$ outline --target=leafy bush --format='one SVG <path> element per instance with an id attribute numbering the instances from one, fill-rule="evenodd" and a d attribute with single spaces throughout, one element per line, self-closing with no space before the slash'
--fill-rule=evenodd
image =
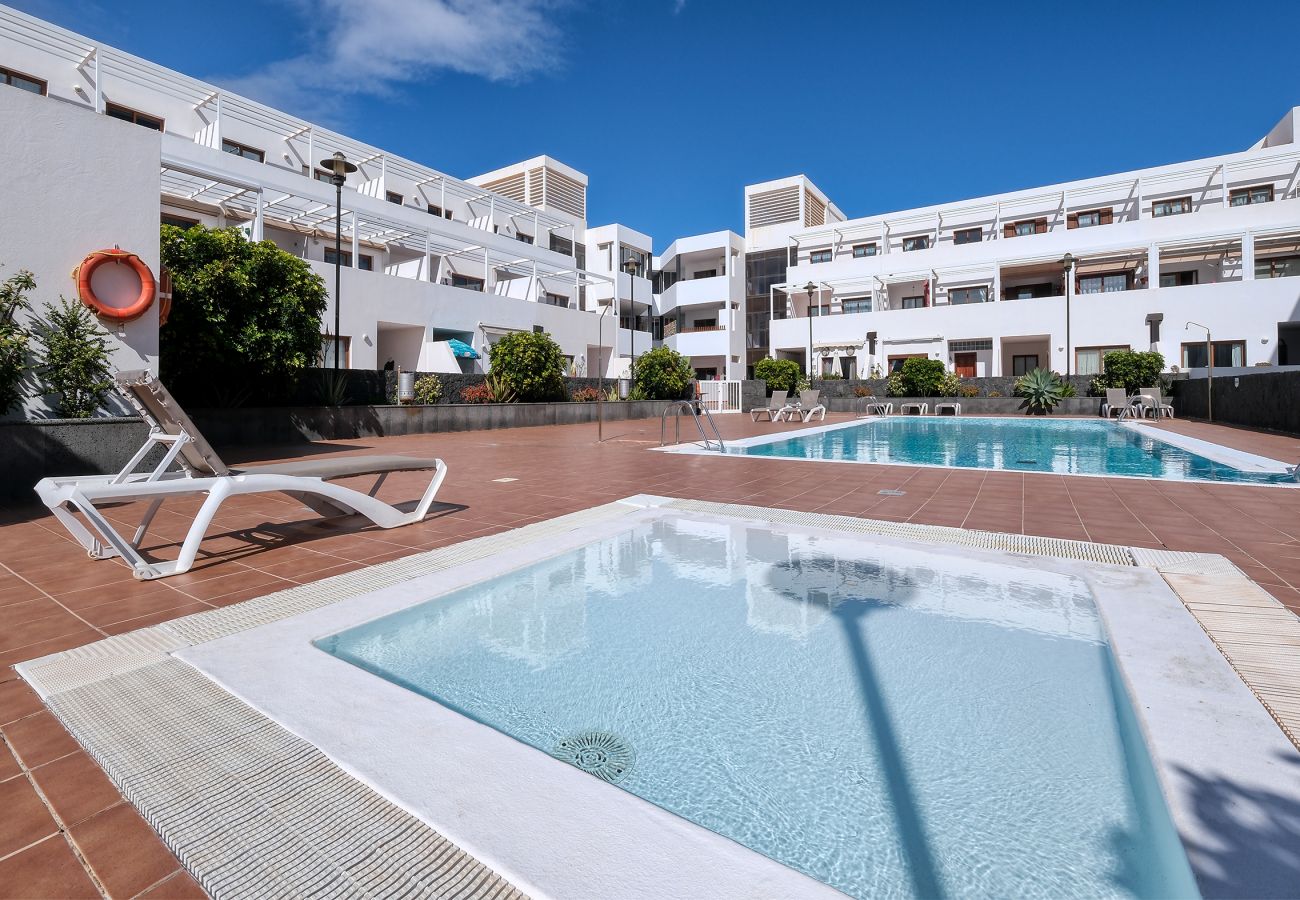
<path id="1" fill-rule="evenodd" d="M 26 373 L 30 338 L 28 331 L 17 318 L 17 314 L 30 308 L 26 295 L 36 287 L 31 271 L 21 270 L 0 283 L 0 414 L 7 412 L 21 402 L 25 394 L 21 386 Z"/>
<path id="2" fill-rule="evenodd" d="M 987 395 L 988 397 L 993 398 L 999 398 L 1003 396 L 1001 392 L 996 390 L 990 390 Z"/>
<path id="3" fill-rule="evenodd" d="M 754 377 L 765 381 L 769 392 L 783 390 L 789 392 L 795 391 L 802 374 L 802 369 L 796 361 L 787 359 L 779 359 L 765 358 L 758 361 L 754 367 Z"/>
<path id="4" fill-rule="evenodd" d="M 437 403 L 442 393 L 442 383 L 436 374 L 427 374 L 416 379 L 413 386 L 414 393 L 413 400 L 414 404 L 428 405 Z"/>
<path id="5" fill-rule="evenodd" d="M 1077 390 L 1073 383 L 1062 379 L 1061 382 L 1061 393 L 1063 398 L 1075 398 L 1077 395 Z"/>
<path id="6" fill-rule="evenodd" d="M 45 318 L 36 324 L 36 333 L 41 346 L 37 356 L 37 370 L 44 392 L 54 396 L 56 411 L 65 418 L 89 418 L 103 406 L 105 397 L 113 386 L 110 367 L 107 335 L 91 312 L 80 302 L 61 299 L 60 305 L 45 303 Z"/>
<path id="7" fill-rule="evenodd" d="M 832 371 L 821 375 L 821 380 L 825 381 L 838 380 L 842 380 L 844 376 L 840 373 Z"/>
<path id="8" fill-rule="evenodd" d="M 900 371 L 907 392 L 905 396 L 928 397 L 939 395 L 947 372 L 943 361 L 921 358 L 911 358 L 904 361 Z"/>
<path id="9" fill-rule="evenodd" d="M 632 402 L 643 401 L 651 399 L 641 387 L 637 385 L 633 385 L 628 392 L 626 399 L 627 402 Z"/>
<path id="10" fill-rule="evenodd" d="M 492 389 L 487 383 L 465 387 L 461 392 L 461 401 L 464 403 L 475 404 L 484 404 L 494 402 Z"/>
<path id="11" fill-rule="evenodd" d="M 853 390 L 854 396 L 858 398 L 874 398 L 875 394 L 872 388 L 864 386 L 855 386 Z"/>
<path id="12" fill-rule="evenodd" d="M 601 399 L 601 393 L 597 388 L 591 387 L 583 387 L 574 390 L 571 394 L 570 401 L 577 402 L 593 402 Z"/>
<path id="13" fill-rule="evenodd" d="M 634 389 L 639 388 L 643 395 L 642 399 L 673 400 L 682 398 L 687 387 L 695 377 L 688 358 L 664 345 L 646 352 L 637 358 L 636 376 Z"/>
<path id="14" fill-rule="evenodd" d="M 954 372 L 946 371 L 940 380 L 939 389 L 939 396 L 948 397 L 956 397 L 961 386 L 961 378 Z"/>
<path id="15" fill-rule="evenodd" d="M 1015 390 L 1017 396 L 1024 398 L 1024 406 L 1030 414 L 1043 415 L 1049 413 L 1062 399 L 1062 382 L 1056 374 L 1043 369 L 1035 369 L 1017 380 Z"/>
<path id="16" fill-rule="evenodd" d="M 891 372 L 887 379 L 887 392 L 888 396 L 907 396 L 908 386 L 901 372 Z"/>
<path id="17" fill-rule="evenodd" d="M 959 386 L 956 396 L 963 398 L 973 398 L 978 396 L 980 392 L 979 388 L 975 385 L 969 384 L 963 384 Z"/>
<path id="18" fill-rule="evenodd" d="M 1088 396 L 1093 397 L 1100 397 L 1104 396 L 1108 385 L 1106 381 L 1102 376 L 1098 375 L 1093 377 L 1089 383 L 1088 392 Z"/>
<path id="19" fill-rule="evenodd" d="M 560 347 L 547 333 L 529 332 L 512 332 L 490 347 L 491 373 L 497 378 L 496 402 L 511 402 L 515 399 L 525 402 L 540 402 L 562 400 L 566 393 L 564 383 L 565 361 Z M 501 399 L 508 393 L 512 396 L 511 400 Z"/>
<path id="20" fill-rule="evenodd" d="M 1103 374 L 1093 381 L 1099 381 L 1100 395 L 1104 393 L 1104 388 L 1124 388 L 1127 392 L 1132 393 L 1145 387 L 1162 386 L 1161 374 L 1166 366 L 1163 355 L 1155 351 L 1141 351 L 1121 350 L 1107 353 L 1103 359 Z"/>
<path id="21" fill-rule="evenodd" d="M 173 292 L 170 316 L 159 332 L 161 375 L 176 392 L 211 398 L 214 388 L 229 391 L 228 398 L 236 401 L 252 391 L 287 390 L 307 367 L 315 365 L 321 353 L 321 317 L 328 303 L 324 280 L 303 260 L 278 248 L 271 241 L 249 242 L 236 228 L 210 229 L 198 225 L 184 230 L 164 224 L 161 228 L 161 257 L 171 276 Z"/>

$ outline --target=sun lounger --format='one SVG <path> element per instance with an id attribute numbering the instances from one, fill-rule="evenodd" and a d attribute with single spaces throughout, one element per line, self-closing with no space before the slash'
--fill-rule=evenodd
<path id="1" fill-rule="evenodd" d="M 766 406 L 750 409 L 751 419 L 756 422 L 765 416 L 768 421 L 774 421 L 776 417 L 787 405 L 788 391 L 774 391 Z"/>
<path id="2" fill-rule="evenodd" d="M 820 414 L 820 421 L 824 421 L 826 412 L 825 406 L 819 403 L 819 390 L 800 391 L 798 411 L 803 423 L 810 422 L 814 415 Z"/>
<path id="3" fill-rule="evenodd" d="M 1150 410 L 1155 418 L 1165 417 L 1174 418 L 1174 411 L 1172 405 L 1168 404 L 1163 401 L 1161 390 L 1157 387 L 1142 388 L 1140 393 L 1143 398 L 1148 398 L 1150 402 L 1144 405 Z"/>
<path id="4" fill-rule="evenodd" d="M 874 401 L 866 404 L 865 411 L 867 415 L 889 416 L 893 411 L 893 406 L 892 402 L 882 401 Z"/>
<path id="5" fill-rule="evenodd" d="M 1114 416 L 1123 417 L 1131 402 L 1123 388 L 1106 389 L 1106 398 L 1101 407 L 1101 414 L 1108 418 Z"/>
<path id="6" fill-rule="evenodd" d="M 141 580 L 180 574 L 192 567 L 199 547 L 220 505 L 228 496 L 276 492 L 289 494 L 323 516 L 361 514 L 383 529 L 419 522 L 427 513 L 448 471 L 442 460 L 400 456 L 326 456 L 309 460 L 248 467 L 229 467 L 222 461 L 160 381 L 144 370 L 118 373 L 118 388 L 151 428 L 149 437 L 122 471 L 115 475 L 45 478 L 35 486 L 40 498 L 93 559 L 120 556 Z M 176 561 L 148 561 L 138 549 L 152 520 L 165 498 L 207 494 L 184 540 Z M 413 510 L 406 513 L 374 497 L 387 474 L 406 471 L 433 471 L 433 477 Z M 137 500 L 151 501 L 140 524 L 130 540 L 123 536 L 97 506 Z M 339 478 L 374 475 L 378 479 L 368 494 L 332 483 Z M 162 460 L 151 472 L 134 471 L 157 446 L 166 449 Z M 169 471 L 175 463 L 181 471 Z"/>
<path id="7" fill-rule="evenodd" d="M 922 402 L 901 403 L 900 410 L 900 414 L 905 415 L 925 415 L 928 411 L 928 403 Z"/>
<path id="8" fill-rule="evenodd" d="M 957 416 L 961 416 L 961 403 L 953 401 L 947 402 L 936 403 L 934 410 L 936 416 L 944 415 L 946 410 L 948 415 Z"/>

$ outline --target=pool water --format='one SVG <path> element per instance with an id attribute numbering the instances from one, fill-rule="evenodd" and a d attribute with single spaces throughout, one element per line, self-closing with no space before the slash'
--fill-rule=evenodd
<path id="1" fill-rule="evenodd" d="M 635 795 L 855 896 L 1194 896 L 1197 892 L 1110 652 L 1094 601 L 1084 581 L 1032 566 L 749 524 L 670 516 L 319 641 L 325 650 L 552 755 L 576 758 L 569 750 L 593 734 L 616 745 L 620 770 L 604 774 Z"/>
<path id="2" fill-rule="evenodd" d="M 1295 483 L 1295 479 L 1272 473 L 1242 470 L 1207 458 L 1144 433 L 1111 422 L 1030 418 L 890 417 L 764 443 L 728 447 L 728 453 L 753 456 L 859 462 L 934 465 L 951 467 L 1074 474 L 1115 475 L 1181 480 L 1262 484 Z"/>

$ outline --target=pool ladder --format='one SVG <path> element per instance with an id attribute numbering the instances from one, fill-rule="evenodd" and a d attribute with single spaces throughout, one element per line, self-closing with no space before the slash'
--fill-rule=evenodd
<path id="1" fill-rule="evenodd" d="M 673 414 L 675 430 L 674 444 L 681 444 L 680 427 L 680 417 L 685 412 L 692 417 L 705 449 L 725 452 L 725 445 L 718 429 L 707 407 L 697 400 L 682 400 L 673 403 L 666 407 L 661 417 L 661 446 L 666 446 L 666 424 L 669 414 Z M 705 419 L 713 436 L 711 440 L 705 429 Z"/>

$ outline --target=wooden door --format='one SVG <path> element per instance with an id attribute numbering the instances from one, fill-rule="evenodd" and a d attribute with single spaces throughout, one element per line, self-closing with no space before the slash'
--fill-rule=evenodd
<path id="1" fill-rule="evenodd" d="M 961 352 L 954 355 L 955 370 L 957 375 L 961 377 L 971 378 L 976 377 L 976 372 L 977 354 L 974 352 Z"/>

